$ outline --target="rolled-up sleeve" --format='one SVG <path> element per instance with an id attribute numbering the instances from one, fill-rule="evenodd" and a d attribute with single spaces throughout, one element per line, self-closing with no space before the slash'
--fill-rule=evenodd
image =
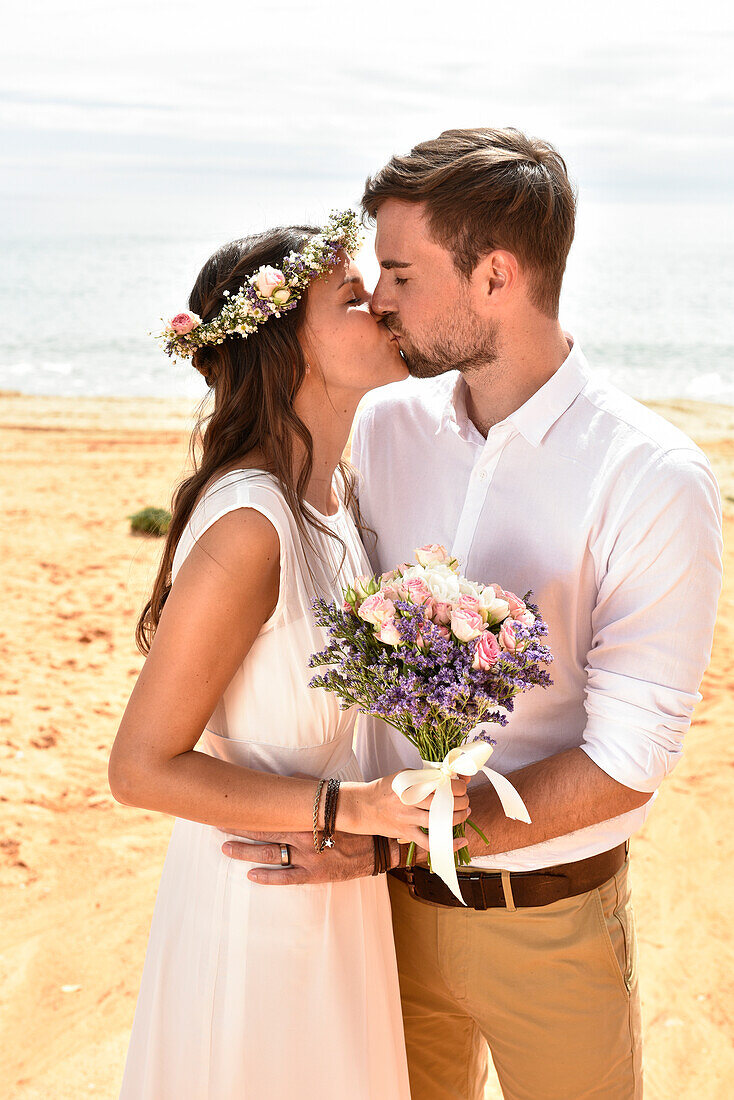
<path id="1" fill-rule="evenodd" d="M 717 483 L 703 454 L 683 448 L 656 456 L 634 482 L 600 542 L 598 596 L 592 618 L 593 641 L 587 659 L 586 713 L 587 721 L 582 748 L 597 765 L 618 782 L 639 792 L 653 792 L 679 759 L 695 705 L 700 699 L 699 687 L 710 658 L 722 572 L 721 506 Z"/>

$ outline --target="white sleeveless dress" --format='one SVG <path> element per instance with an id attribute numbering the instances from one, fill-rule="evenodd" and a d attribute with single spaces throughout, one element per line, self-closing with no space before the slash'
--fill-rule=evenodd
<path id="1" fill-rule="evenodd" d="M 384 875 L 337 883 L 280 887 L 252 883 L 246 876 L 251 865 L 227 858 L 220 849 L 227 836 L 211 826 L 176 818 L 157 896 L 122 1086 L 122 1100 L 410 1100 L 388 891 Z M 309 688 L 309 655 L 325 645 L 325 633 L 314 624 L 311 600 L 317 595 L 339 600 L 341 585 L 370 569 L 354 522 L 342 502 L 335 516 L 316 515 L 346 543 L 347 556 L 335 582 L 342 547 L 328 536 L 312 532 L 321 560 L 308 552 L 314 579 L 309 575 L 305 549 L 276 478 L 262 471 L 238 470 L 223 476 L 205 492 L 177 546 L 172 569 L 173 580 L 196 539 L 224 514 L 242 507 L 253 508 L 271 521 L 280 538 L 280 589 L 278 603 L 218 705 L 196 749 L 232 763 L 266 772 L 362 779 L 353 750 L 354 711 L 342 712 L 334 695 Z"/>

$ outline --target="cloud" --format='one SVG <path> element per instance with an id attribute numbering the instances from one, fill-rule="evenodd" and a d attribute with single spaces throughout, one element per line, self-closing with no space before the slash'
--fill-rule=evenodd
<path id="1" fill-rule="evenodd" d="M 724 3 L 668 4 L 663 15 L 657 7 L 621 0 L 612 11 L 578 3 L 529 3 L 501 13 L 481 0 L 466 0 L 460 7 L 433 0 L 399 3 L 376 0 L 362 13 L 335 3 L 286 0 L 268 6 L 220 0 L 204 11 L 198 4 L 159 2 L 151 8 L 138 0 L 124 0 L 109 11 L 91 0 L 41 0 L 11 12 L 0 52 L 0 154 L 6 199 L 96 196 L 100 204 L 115 202 L 122 225 L 126 202 L 142 195 L 162 214 L 173 199 L 202 205 L 219 192 L 264 201 L 266 180 L 280 198 L 299 188 L 305 196 L 357 188 L 367 173 L 393 153 L 453 125 L 512 124 L 549 138 L 560 147 L 583 191 L 607 198 L 722 197 L 730 193 L 734 176 L 734 90 L 731 77 L 732 16 Z"/>

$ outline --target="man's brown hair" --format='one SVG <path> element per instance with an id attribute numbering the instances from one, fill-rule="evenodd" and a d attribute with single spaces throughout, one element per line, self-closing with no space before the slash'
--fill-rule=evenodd
<path id="1" fill-rule="evenodd" d="M 563 273 L 574 234 L 576 197 L 563 158 L 549 142 L 527 136 L 515 129 L 474 128 L 446 130 L 436 139 L 416 145 L 407 156 L 393 156 L 386 166 L 366 181 L 362 204 L 365 214 L 373 218 L 386 198 L 425 203 L 429 228 L 434 240 L 451 253 L 457 269 L 468 278 L 481 258 L 497 248 L 512 252 L 528 272 L 532 304 L 554 319 L 558 311 Z"/>

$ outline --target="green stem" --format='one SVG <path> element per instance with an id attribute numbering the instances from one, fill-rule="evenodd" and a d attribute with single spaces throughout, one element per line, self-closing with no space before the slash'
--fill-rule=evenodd
<path id="1" fill-rule="evenodd" d="M 474 830 L 481 838 L 485 844 L 489 845 L 489 840 L 479 826 L 474 823 L 471 819 L 467 819 L 467 824 L 471 826 Z"/>

